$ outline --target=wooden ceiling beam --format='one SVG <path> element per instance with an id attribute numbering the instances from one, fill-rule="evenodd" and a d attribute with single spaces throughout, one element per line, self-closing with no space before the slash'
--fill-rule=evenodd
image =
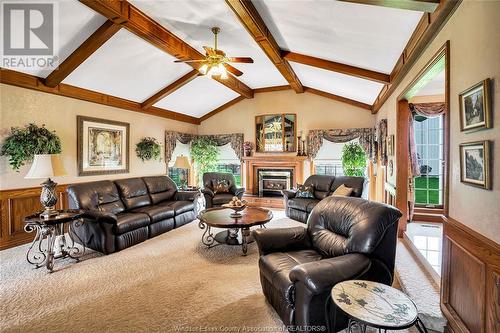
<path id="1" fill-rule="evenodd" d="M 0 68 L 0 83 L 16 86 L 29 89 L 90 102 L 137 112 L 147 115 L 151 115 L 174 120 L 198 125 L 200 122 L 199 118 L 194 117 L 168 110 L 155 107 L 152 107 L 147 110 L 143 110 L 140 103 L 133 101 L 81 88 L 66 84 L 61 83 L 54 87 L 47 87 L 44 83 L 42 78 L 23 73 L 2 68 Z"/>
<path id="2" fill-rule="evenodd" d="M 416 11 L 427 12 L 431 13 L 435 11 L 439 4 L 441 0 L 340 0 L 338 1 L 353 3 L 386 7 L 393 8 Z"/>
<path id="3" fill-rule="evenodd" d="M 239 96 L 217 108 L 201 117 L 202 118 L 199 118 L 200 123 L 209 118 L 220 112 L 241 101 L 245 99 L 245 97 L 243 96 Z"/>
<path id="4" fill-rule="evenodd" d="M 121 25 L 131 32 L 167 53 L 180 60 L 197 60 L 204 59 L 205 56 L 158 23 L 127 1 L 115 0 L 80 0 L 80 2 L 117 24 Z M 253 98 L 253 90 L 229 73 L 227 79 L 215 78 L 215 80 L 236 92 L 248 98 Z M 189 65 L 195 69 L 199 69 L 202 64 L 198 63 L 189 63 Z"/>
<path id="5" fill-rule="evenodd" d="M 308 87 L 304 87 L 304 91 L 310 93 L 327 98 L 348 104 L 361 108 L 371 111 L 372 111 L 372 105 L 357 101 L 344 97 L 333 94 L 312 88 Z"/>
<path id="6" fill-rule="evenodd" d="M 281 55 L 281 51 L 277 43 L 258 12 L 250 0 L 226 0 L 226 2 L 252 37 L 272 62 L 294 90 L 298 93 L 302 93 L 304 89 L 298 77 L 288 62 Z"/>
<path id="7" fill-rule="evenodd" d="M 175 81 L 159 91 L 149 98 L 144 101 L 141 105 L 142 109 L 147 109 L 151 107 L 156 103 L 167 96 L 191 81 L 199 75 L 199 70 L 194 69 Z"/>
<path id="8" fill-rule="evenodd" d="M 121 26 L 116 24 L 113 22 L 108 20 L 102 25 L 70 55 L 60 64 L 58 68 L 51 72 L 44 81 L 46 86 L 51 87 L 55 87 L 60 83 L 80 65 L 116 33 L 121 29 Z"/>
<path id="9" fill-rule="evenodd" d="M 444 25 L 449 18 L 460 4 L 462 0 L 447 0 L 440 3 L 437 9 L 432 13 L 425 13 L 414 31 L 400 57 L 391 73 L 391 83 L 384 86 L 374 103 L 372 112 L 377 113 L 378 111 L 395 90 L 423 52 L 429 45 Z"/>
<path id="10" fill-rule="evenodd" d="M 290 61 L 299 63 L 331 71 L 356 77 L 373 81 L 385 84 L 390 82 L 390 75 L 349 65 L 314 57 L 310 56 L 287 51 L 281 51 L 284 58 Z"/>

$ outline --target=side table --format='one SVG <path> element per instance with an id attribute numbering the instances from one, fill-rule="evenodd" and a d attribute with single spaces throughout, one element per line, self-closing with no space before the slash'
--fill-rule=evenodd
<path id="1" fill-rule="evenodd" d="M 29 233 L 36 232 L 34 239 L 26 254 L 27 261 L 37 268 L 44 266 L 52 273 L 54 264 L 54 259 L 69 257 L 77 260 L 86 253 L 84 244 L 78 236 L 73 230 L 71 223 L 73 221 L 79 225 L 83 222 L 82 216 L 84 212 L 80 210 L 59 210 L 57 215 L 47 218 L 42 218 L 39 213 L 25 217 L 24 221 L 25 223 L 24 230 Z M 68 234 L 70 242 L 68 242 L 64 232 L 64 224 L 69 223 Z M 81 245 L 82 243 L 83 249 L 81 249 L 75 245 L 75 237 Z M 43 242 L 45 238 L 47 242 Z"/>
<path id="2" fill-rule="evenodd" d="M 362 332 L 366 332 L 368 326 L 378 329 L 378 332 L 389 330 L 400 330 L 415 326 L 420 333 L 428 333 L 425 327 L 418 317 L 418 312 L 416 306 L 409 297 L 399 290 L 381 283 L 361 280 L 350 280 L 336 284 L 333 288 L 330 296 L 335 308 L 334 310 L 333 327 L 335 327 L 336 312 L 337 308 L 343 311 L 349 318 L 347 332 L 353 332 L 353 328 L 358 327 Z"/>

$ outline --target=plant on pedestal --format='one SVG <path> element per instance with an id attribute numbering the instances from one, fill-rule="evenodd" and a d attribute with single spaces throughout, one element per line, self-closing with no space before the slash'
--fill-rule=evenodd
<path id="1" fill-rule="evenodd" d="M 366 167 L 367 156 L 363 148 L 360 144 L 355 142 L 351 142 L 346 144 L 343 148 L 342 155 L 342 165 L 344 172 L 345 176 L 364 176 Z"/>
<path id="2" fill-rule="evenodd" d="M 198 181 L 201 186 L 202 184 L 202 177 L 205 172 L 215 171 L 218 159 L 219 153 L 219 149 L 215 141 L 209 138 L 204 137 L 200 137 L 195 139 L 191 142 L 190 151 L 190 155 L 194 162 L 194 167 L 195 171 L 198 176 Z"/>

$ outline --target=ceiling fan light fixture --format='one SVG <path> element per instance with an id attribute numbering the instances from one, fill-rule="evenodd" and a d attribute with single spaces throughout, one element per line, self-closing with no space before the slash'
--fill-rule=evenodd
<path id="1" fill-rule="evenodd" d="M 207 72 L 208 68 L 207 64 L 202 65 L 199 69 L 199 72 L 203 75 L 205 75 Z"/>
<path id="2" fill-rule="evenodd" d="M 225 67 L 224 70 L 223 70 L 221 75 L 221 79 L 228 79 L 228 75 L 226 69 L 225 71 Z"/>

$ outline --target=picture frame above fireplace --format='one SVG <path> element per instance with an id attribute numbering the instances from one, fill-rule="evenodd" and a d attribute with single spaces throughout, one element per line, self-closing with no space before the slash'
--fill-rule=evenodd
<path id="1" fill-rule="evenodd" d="M 270 114 L 260 115 L 255 117 L 256 148 L 256 152 L 267 153 L 289 153 L 296 152 L 297 148 L 297 118 L 296 114 L 289 113 L 291 114 Z"/>

